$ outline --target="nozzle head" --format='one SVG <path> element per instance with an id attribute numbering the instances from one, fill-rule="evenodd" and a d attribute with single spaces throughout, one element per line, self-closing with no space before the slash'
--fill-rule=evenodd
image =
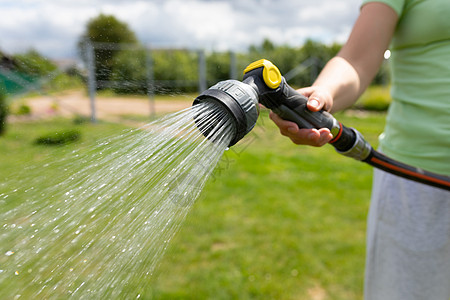
<path id="1" fill-rule="evenodd" d="M 255 125 L 259 115 L 258 94 L 251 86 L 242 82 L 235 80 L 227 80 L 220 82 L 206 90 L 195 99 L 193 105 L 194 105 L 204 102 L 208 102 L 216 104 L 227 112 L 227 115 L 234 121 L 235 129 L 235 135 L 231 141 L 229 147 L 235 144 L 240 140 L 249 132 L 252 130 Z"/>

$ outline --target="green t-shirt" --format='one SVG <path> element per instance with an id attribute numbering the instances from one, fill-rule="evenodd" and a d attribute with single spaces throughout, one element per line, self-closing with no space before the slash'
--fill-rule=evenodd
<path id="1" fill-rule="evenodd" d="M 391 93 L 393 101 L 389 109 L 384 133 L 380 137 L 381 150 L 389 156 L 402 162 L 434 172 L 442 174 L 450 175 L 450 0 L 364 0 L 363 4 L 370 2 L 382 2 L 393 8 L 400 17 L 390 46 L 391 54 L 390 61 L 391 65 L 392 85 Z"/>

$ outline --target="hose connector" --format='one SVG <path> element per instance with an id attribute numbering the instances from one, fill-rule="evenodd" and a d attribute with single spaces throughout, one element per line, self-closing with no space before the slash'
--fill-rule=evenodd
<path id="1" fill-rule="evenodd" d="M 366 141 L 360 132 L 353 128 L 349 128 L 355 133 L 356 138 L 354 143 L 352 147 L 348 150 L 346 151 L 342 151 L 336 150 L 337 152 L 341 154 L 355 159 L 360 161 L 364 161 L 370 154 L 372 150 L 372 146 Z"/>

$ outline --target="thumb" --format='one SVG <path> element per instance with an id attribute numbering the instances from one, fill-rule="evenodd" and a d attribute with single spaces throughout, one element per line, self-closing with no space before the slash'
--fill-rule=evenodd
<path id="1" fill-rule="evenodd" d="M 320 87 L 312 86 L 313 87 L 308 87 L 297 90 L 306 97 L 308 97 L 307 108 L 311 111 L 319 111 L 323 109 L 328 111 L 332 108 L 333 99 L 331 95 L 328 90 Z"/>
<path id="2" fill-rule="evenodd" d="M 320 111 L 324 106 L 324 101 L 321 101 L 321 98 L 317 95 L 314 92 L 313 95 L 312 93 L 308 99 L 307 106 L 307 108 L 311 111 Z"/>

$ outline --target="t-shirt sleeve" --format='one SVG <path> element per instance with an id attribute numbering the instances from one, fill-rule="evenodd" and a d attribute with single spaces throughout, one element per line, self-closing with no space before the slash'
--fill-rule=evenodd
<path id="1" fill-rule="evenodd" d="M 405 0 L 363 0 L 361 6 L 361 7 L 368 3 L 372 2 L 376 2 L 383 3 L 391 7 L 396 12 L 398 16 L 400 16 L 403 10 Z"/>

